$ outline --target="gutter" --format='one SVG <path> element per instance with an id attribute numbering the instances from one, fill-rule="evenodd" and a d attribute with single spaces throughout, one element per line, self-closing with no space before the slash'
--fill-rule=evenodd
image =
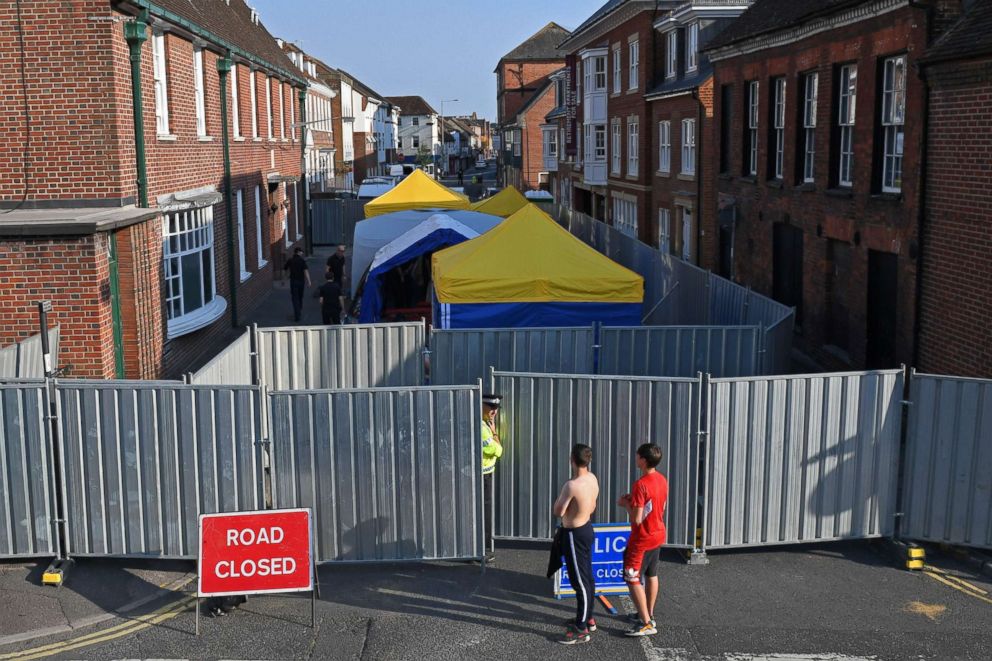
<path id="1" fill-rule="evenodd" d="M 142 208 L 148 208 L 148 188 L 144 134 L 143 108 L 141 84 L 141 49 L 143 44 L 147 39 L 148 16 L 147 11 L 142 11 L 136 20 L 125 23 L 124 28 L 124 35 L 128 45 L 130 54 L 133 117 L 138 198 L 138 206 Z"/>
<path id="2" fill-rule="evenodd" d="M 697 265 L 701 261 L 702 249 L 703 224 L 702 220 L 704 216 L 702 207 L 703 199 L 702 191 L 704 178 L 702 169 L 704 160 L 702 157 L 703 153 L 703 121 L 705 116 L 703 103 L 699 95 L 699 87 L 692 91 L 693 96 L 697 102 L 697 114 L 695 142 L 696 156 L 695 162 L 697 195 L 696 200 L 697 236 L 696 249 Z"/>
<path id="3" fill-rule="evenodd" d="M 219 75 L 224 175 L 228 254 L 231 306 L 230 305 L 232 327 L 238 328 L 238 320 L 237 288 L 240 283 L 240 264 L 236 264 L 235 253 L 235 228 L 233 216 L 233 202 L 228 114 L 227 93 L 227 80 L 233 64 L 230 54 L 217 60 L 217 68 Z"/>

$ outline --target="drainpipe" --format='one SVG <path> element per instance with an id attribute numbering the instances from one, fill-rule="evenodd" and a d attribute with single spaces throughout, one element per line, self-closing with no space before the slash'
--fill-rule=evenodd
<path id="1" fill-rule="evenodd" d="M 217 60 L 217 68 L 219 75 L 224 171 L 224 182 L 226 211 L 228 255 L 231 305 L 231 319 L 232 327 L 238 328 L 238 314 L 237 291 L 239 280 L 239 271 L 240 265 L 236 264 L 235 254 L 235 234 L 237 230 L 234 224 L 231 173 L 227 89 L 228 74 L 233 64 L 230 53 Z"/>
<path id="2" fill-rule="evenodd" d="M 147 40 L 148 16 L 147 10 L 142 10 L 137 18 L 124 24 L 124 35 L 129 47 L 130 55 L 133 113 L 136 159 L 138 206 L 144 208 L 148 208 L 148 188 L 144 134 L 143 111 L 141 88 L 141 50 L 143 43 Z"/>
<path id="3" fill-rule="evenodd" d="M 704 180 L 702 166 L 704 161 L 703 156 L 703 121 L 705 117 L 704 106 L 699 94 L 699 88 L 695 87 L 693 95 L 697 102 L 697 118 L 695 132 L 695 145 L 696 149 L 695 160 L 695 172 L 697 193 L 696 198 L 696 219 L 697 225 L 696 240 L 696 264 L 699 265 L 702 261 L 703 211 L 702 205 L 703 201 L 702 189 Z"/>
<path id="4" fill-rule="evenodd" d="M 306 88 L 299 88 L 298 93 L 301 134 L 301 180 L 304 196 L 304 241 L 306 253 L 310 255 L 313 251 L 312 232 L 312 218 L 306 155 L 307 122 L 306 113 Z M 297 204 L 299 200 L 294 200 L 293 205 Z"/>

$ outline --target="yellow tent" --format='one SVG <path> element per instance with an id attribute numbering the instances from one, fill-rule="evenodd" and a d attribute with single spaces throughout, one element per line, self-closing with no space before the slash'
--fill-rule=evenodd
<path id="1" fill-rule="evenodd" d="M 453 209 L 464 210 L 469 208 L 468 198 L 453 191 L 432 179 L 420 169 L 413 172 L 391 190 L 376 198 L 365 205 L 365 217 L 370 218 L 387 213 L 415 209 Z"/>
<path id="2" fill-rule="evenodd" d="M 639 325 L 644 286 L 641 276 L 614 262 L 573 236 L 533 204 L 529 204 L 493 229 L 475 239 L 436 252 L 431 259 L 437 309 L 435 323 L 442 328 L 580 325 L 598 321 L 611 325 Z"/>
<path id="3" fill-rule="evenodd" d="M 513 186 L 509 186 L 493 196 L 479 201 L 471 205 L 472 210 L 505 218 L 509 217 L 524 207 L 530 202 Z"/>

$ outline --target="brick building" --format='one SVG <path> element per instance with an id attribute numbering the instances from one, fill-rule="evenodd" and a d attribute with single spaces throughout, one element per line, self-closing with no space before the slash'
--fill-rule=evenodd
<path id="1" fill-rule="evenodd" d="M 826 368 L 894 367 L 912 361 L 916 294 L 925 92 L 915 66 L 931 41 L 957 11 L 958 2 L 942 1 L 912 3 L 905 0 L 795 0 L 787 4 L 774 0 L 759 0 L 712 41 L 706 51 L 714 67 L 714 163 L 717 171 L 718 213 L 704 213 L 703 232 L 717 234 L 722 226 L 720 253 L 734 256 L 724 267 L 736 280 L 797 309 L 796 346 Z"/>
<path id="2" fill-rule="evenodd" d="M 992 1 L 974 1 L 960 21 L 923 54 L 920 65 L 927 92 L 926 179 L 920 248 L 922 258 L 917 351 L 913 364 L 923 372 L 992 378 L 992 204 Z"/>
<path id="3" fill-rule="evenodd" d="M 72 365 L 71 376 L 151 378 L 178 375 L 224 341 L 270 289 L 278 266 L 304 233 L 298 198 L 302 153 L 296 123 L 306 82 L 244 1 L 171 0 L 120 2 L 112 0 L 40 1 L 0 5 L 0 82 L 9 104 L 0 122 L 0 343 L 12 343 L 36 332 L 34 301 L 52 300 L 51 322 L 61 326 L 60 365 Z"/>
<path id="4" fill-rule="evenodd" d="M 292 43 L 278 38 L 277 42 L 289 58 L 292 63 L 298 67 L 307 81 L 307 95 L 305 105 L 306 127 L 303 132 L 305 136 L 304 159 L 306 166 L 306 177 L 312 192 L 324 191 L 334 179 L 334 156 L 336 149 L 332 110 L 336 93 L 318 79 L 318 66 L 327 67 Z"/>
<path id="5" fill-rule="evenodd" d="M 355 135 L 354 80 L 347 74 L 317 61 L 316 68 L 318 79 L 332 90 L 334 94 L 332 101 L 332 127 L 337 139 L 333 168 L 335 173 L 330 189 L 352 191 L 356 189 L 354 170 L 356 154 Z"/>
<path id="6" fill-rule="evenodd" d="M 550 76 L 564 65 L 564 53 L 558 46 L 571 34 L 559 25 L 551 22 L 501 58 L 495 70 L 497 77 L 497 126 L 493 128 L 500 133 L 502 147 L 497 154 L 497 177 L 505 184 L 512 184 L 522 190 L 535 190 L 539 188 L 542 169 L 541 143 L 543 118 L 554 106 L 549 80 Z"/>
<path id="7" fill-rule="evenodd" d="M 424 159 L 433 164 L 440 155 L 440 124 L 438 112 L 425 100 L 419 96 L 388 96 L 388 102 L 399 109 L 397 132 L 397 158 L 406 163 L 416 163 Z"/>

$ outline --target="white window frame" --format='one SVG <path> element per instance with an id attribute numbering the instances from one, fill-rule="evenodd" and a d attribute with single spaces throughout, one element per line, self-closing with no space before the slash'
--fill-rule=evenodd
<path id="1" fill-rule="evenodd" d="M 411 137 L 411 148 L 414 149 L 419 149 L 420 145 L 420 136 L 416 135 Z M 512 141 L 511 144 L 512 146 Z"/>
<path id="2" fill-rule="evenodd" d="M 815 179 L 815 133 L 817 117 L 818 73 L 813 72 L 806 75 L 804 81 L 804 100 L 803 117 L 804 139 L 804 155 L 803 178 L 804 183 L 813 183 Z"/>
<path id="3" fill-rule="evenodd" d="M 270 141 L 274 139 L 273 126 L 272 97 L 271 83 L 272 81 L 271 77 L 266 76 L 265 82 L 266 106 L 267 132 L 267 137 Z"/>
<path id="4" fill-rule="evenodd" d="M 694 211 L 691 207 L 680 206 L 682 214 L 682 251 L 681 258 L 685 261 L 692 263 L 692 223 Z"/>
<path id="5" fill-rule="evenodd" d="M 671 124 L 670 120 L 659 121 L 658 129 L 659 141 L 659 171 L 668 175 L 671 171 Z"/>
<path id="6" fill-rule="evenodd" d="M 611 121 L 611 174 L 619 176 L 622 172 L 621 167 L 622 163 L 621 144 L 621 123 L 619 118 L 613 118 Z"/>
<path id="7" fill-rule="evenodd" d="M 237 71 L 238 67 L 237 63 L 232 63 L 230 75 L 231 93 L 232 122 L 233 126 L 233 131 L 235 139 L 240 139 L 242 136 L 240 121 L 239 95 Z"/>
<path id="8" fill-rule="evenodd" d="M 638 89 L 639 85 L 639 40 L 630 41 L 628 49 L 630 58 L 629 69 L 629 89 L 632 90 Z"/>
<path id="9" fill-rule="evenodd" d="M 557 160 L 558 155 L 557 140 L 557 130 L 544 130 L 542 133 L 544 140 L 544 158 L 553 158 Z"/>
<path id="10" fill-rule="evenodd" d="M 163 263 L 165 288 L 167 327 L 167 335 L 170 339 L 205 327 L 221 316 L 226 309 L 226 301 L 218 294 L 216 284 L 216 256 L 214 244 L 213 217 L 213 206 L 163 213 Z M 186 310 L 183 259 L 194 255 L 197 259 L 201 305 L 193 309 Z M 208 301 L 205 286 L 208 277 L 211 294 Z M 205 260 L 209 273 L 204 271 Z"/>
<path id="11" fill-rule="evenodd" d="M 671 216 L 670 209 L 666 208 L 658 208 L 658 247 L 661 252 L 667 255 L 671 250 Z"/>
<path id="12" fill-rule="evenodd" d="M 258 113 L 257 102 L 257 87 L 256 72 L 253 68 L 250 72 L 250 103 L 252 122 L 252 139 L 259 139 Z"/>
<path id="13" fill-rule="evenodd" d="M 298 184 L 294 181 L 292 184 L 293 189 L 292 196 L 288 198 L 289 200 L 290 208 L 294 216 L 294 226 L 296 230 L 296 239 L 297 241 L 303 238 L 301 218 L 300 218 L 298 205 L 299 193 L 297 188 Z"/>
<path id="14" fill-rule="evenodd" d="M 618 46 L 612 50 L 613 60 L 613 85 L 612 92 L 615 94 L 619 94 L 622 90 L 622 73 L 621 48 Z"/>
<path id="15" fill-rule="evenodd" d="M 851 64 L 840 67 L 838 78 L 839 89 L 838 102 L 838 123 L 839 131 L 838 154 L 838 185 L 844 187 L 851 187 L 853 183 L 854 146 L 853 141 L 856 115 L 857 85 L 857 64 Z"/>
<path id="16" fill-rule="evenodd" d="M 251 277 L 251 273 L 247 271 L 246 256 L 246 247 L 245 224 L 243 201 L 243 190 L 237 189 L 235 193 L 238 227 L 238 249 L 240 272 L 240 281 L 243 282 Z"/>
<path id="17" fill-rule="evenodd" d="M 167 56 L 164 32 L 154 32 L 152 36 L 153 70 L 156 108 L 156 130 L 158 135 L 169 135 L 169 115 L 167 69 Z"/>
<path id="18" fill-rule="evenodd" d="M 749 139 L 748 172 L 749 176 L 756 176 L 758 164 L 758 139 L 759 117 L 758 111 L 760 90 L 758 81 L 751 81 L 748 85 L 748 121 Z"/>
<path id="19" fill-rule="evenodd" d="M 593 146 L 594 150 L 593 155 L 593 161 L 606 163 L 606 124 L 597 124 L 593 126 Z"/>
<path id="20" fill-rule="evenodd" d="M 637 203 L 636 199 L 631 199 L 625 196 L 613 196 L 613 226 L 624 235 L 634 238 L 638 238 L 638 226 Z"/>
<path id="21" fill-rule="evenodd" d="M 774 79 L 774 102 L 773 125 L 775 143 L 774 164 L 774 178 L 781 181 L 784 177 L 785 125 L 786 97 L 786 80 L 784 76 Z"/>
<path id="22" fill-rule="evenodd" d="M 666 35 L 666 40 L 667 46 L 666 51 L 665 78 L 674 78 L 677 73 L 677 56 L 678 52 L 677 43 L 677 30 L 671 30 Z"/>
<path id="23" fill-rule="evenodd" d="M 682 119 L 682 128 L 681 157 L 681 174 L 688 175 L 694 175 L 695 171 L 696 153 L 695 149 L 696 141 L 696 132 L 695 119 Z"/>
<path id="24" fill-rule="evenodd" d="M 196 46 L 194 49 L 193 59 L 194 71 L 194 89 L 195 109 L 196 131 L 198 137 L 206 137 L 206 121 L 205 98 L 204 75 L 204 53 L 201 47 Z"/>
<path id="25" fill-rule="evenodd" d="M 592 57 L 594 61 L 593 72 L 593 86 L 589 91 L 596 92 L 605 92 L 607 88 L 607 70 L 606 55 Z"/>
<path id="26" fill-rule="evenodd" d="M 881 122 L 883 128 L 882 191 L 888 193 L 901 193 L 901 188 L 904 145 L 904 133 L 907 71 L 906 54 L 885 58 L 883 65 L 882 115 Z M 901 77 L 897 74 L 901 68 Z"/>
<path id="27" fill-rule="evenodd" d="M 289 88 L 289 128 L 290 138 L 295 141 L 296 139 L 296 128 L 295 126 L 296 122 L 294 102 L 294 98 L 296 90 L 292 87 Z"/>
<path id="28" fill-rule="evenodd" d="M 698 65 L 698 48 L 699 26 L 699 22 L 692 22 L 686 29 L 686 72 L 696 72 Z"/>
<path id="29" fill-rule="evenodd" d="M 627 176 L 637 176 L 639 168 L 639 119 L 628 119 L 627 124 Z"/>
<path id="30" fill-rule="evenodd" d="M 255 215 L 256 240 L 257 260 L 257 267 L 259 270 L 268 264 L 264 257 L 263 247 L 264 236 L 263 232 L 264 220 L 262 215 L 261 198 L 261 187 L 257 184 L 254 189 Z"/>
<path id="31" fill-rule="evenodd" d="M 282 82 L 277 80 L 276 85 L 279 101 L 279 120 L 280 140 L 286 140 L 285 127 L 285 118 L 284 95 L 284 86 Z"/>

